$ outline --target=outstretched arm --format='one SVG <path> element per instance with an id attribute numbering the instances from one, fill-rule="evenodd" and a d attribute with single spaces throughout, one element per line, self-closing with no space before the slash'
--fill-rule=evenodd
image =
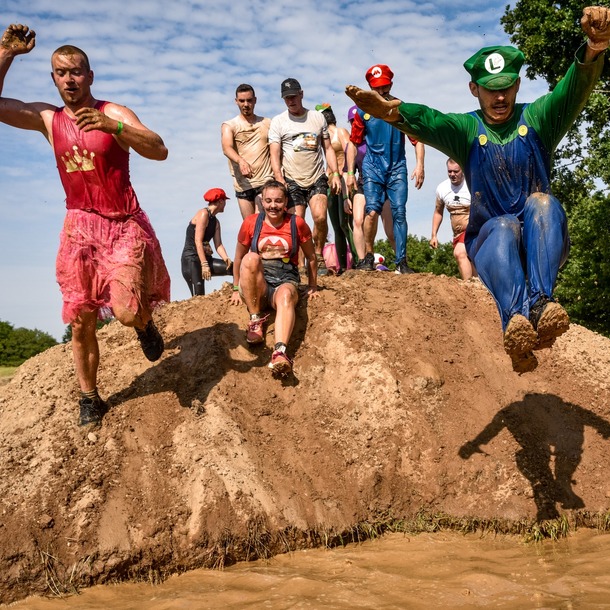
<path id="1" fill-rule="evenodd" d="M 593 7 L 586 7 L 583 11 L 583 15 L 581 19 L 581 25 L 582 29 L 588 38 L 586 51 L 584 59 L 586 63 L 594 61 L 597 56 L 608 48 L 610 40 L 610 8 L 602 6 L 595 6 Z"/>
<path id="2" fill-rule="evenodd" d="M 403 102 L 396 98 L 386 99 L 374 90 L 364 90 L 352 85 L 348 85 L 345 91 L 346 95 L 352 99 L 359 108 L 375 117 L 391 123 L 400 120 L 400 115 L 398 111 L 398 106 Z"/>
<path id="3" fill-rule="evenodd" d="M 6 75 L 14 59 L 17 55 L 29 53 L 35 47 L 35 32 L 30 30 L 27 25 L 17 24 L 11 24 L 6 29 L 0 41 L 0 121 L 17 128 L 39 131 L 48 137 L 47 131 L 42 113 L 47 110 L 52 112 L 55 107 L 51 105 L 42 103 L 26 103 L 19 100 L 2 97 L 3 88 Z"/>

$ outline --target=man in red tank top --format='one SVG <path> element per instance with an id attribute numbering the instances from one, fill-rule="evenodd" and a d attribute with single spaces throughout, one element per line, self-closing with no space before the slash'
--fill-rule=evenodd
<path id="1" fill-rule="evenodd" d="M 151 361 L 159 360 L 164 350 L 163 340 L 152 319 L 152 310 L 159 303 L 170 300 L 170 281 L 157 238 L 147 216 L 140 207 L 129 178 L 129 153 L 130 147 L 143 157 L 163 161 L 169 154 L 161 138 L 142 124 L 131 109 L 109 102 L 95 100 L 91 92 L 94 75 L 85 52 L 68 44 L 61 47 L 52 54 L 52 79 L 64 104 L 60 107 L 42 102 L 29 103 L 2 97 L 4 80 L 15 56 L 31 52 L 35 45 L 35 33 L 25 25 L 15 24 L 7 28 L 0 42 L 0 121 L 17 128 L 41 131 L 53 148 L 61 180 L 65 190 L 67 212 L 61 234 L 56 266 L 57 278 L 63 297 L 62 320 L 72 326 L 72 346 L 76 372 L 81 391 L 80 404 L 80 425 L 99 425 L 108 406 L 99 396 L 97 386 L 99 352 L 96 334 L 96 319 L 112 314 L 123 324 L 134 328 L 145 356 Z"/>

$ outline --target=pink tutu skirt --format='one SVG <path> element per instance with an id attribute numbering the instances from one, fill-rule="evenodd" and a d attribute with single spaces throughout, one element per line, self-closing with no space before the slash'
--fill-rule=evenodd
<path id="1" fill-rule="evenodd" d="M 60 236 L 60 244 L 56 262 L 56 275 L 63 297 L 62 320 L 67 324 L 75 320 L 81 311 L 98 311 L 100 318 L 112 316 L 112 298 L 119 294 L 123 300 L 120 305 L 135 313 L 141 308 L 152 310 L 157 305 L 170 300 L 170 280 L 158 240 L 147 216 L 142 210 L 127 219 L 119 220 L 106 218 L 94 213 L 81 210 L 68 210 Z"/>

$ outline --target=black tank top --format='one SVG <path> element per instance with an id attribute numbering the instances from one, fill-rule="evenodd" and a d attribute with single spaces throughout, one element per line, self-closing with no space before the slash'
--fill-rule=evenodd
<path id="1" fill-rule="evenodd" d="M 183 251 L 183 256 L 191 256 L 198 257 L 198 255 L 195 243 L 195 233 L 196 225 L 189 221 L 186 231 L 185 245 Z M 210 242 L 213 238 L 215 234 L 218 221 L 216 217 L 210 213 L 208 209 L 208 223 L 204 233 L 203 242 Z"/>

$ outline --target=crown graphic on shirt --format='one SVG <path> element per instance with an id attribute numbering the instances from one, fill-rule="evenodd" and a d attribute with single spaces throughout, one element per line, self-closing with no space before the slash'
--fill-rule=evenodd
<path id="1" fill-rule="evenodd" d="M 61 157 L 66 169 L 66 173 L 70 173 L 80 171 L 85 172 L 95 170 L 94 160 L 95 154 L 94 152 L 89 152 L 84 148 L 81 154 L 77 145 L 72 146 L 73 153 L 66 151 L 62 157 Z"/>

